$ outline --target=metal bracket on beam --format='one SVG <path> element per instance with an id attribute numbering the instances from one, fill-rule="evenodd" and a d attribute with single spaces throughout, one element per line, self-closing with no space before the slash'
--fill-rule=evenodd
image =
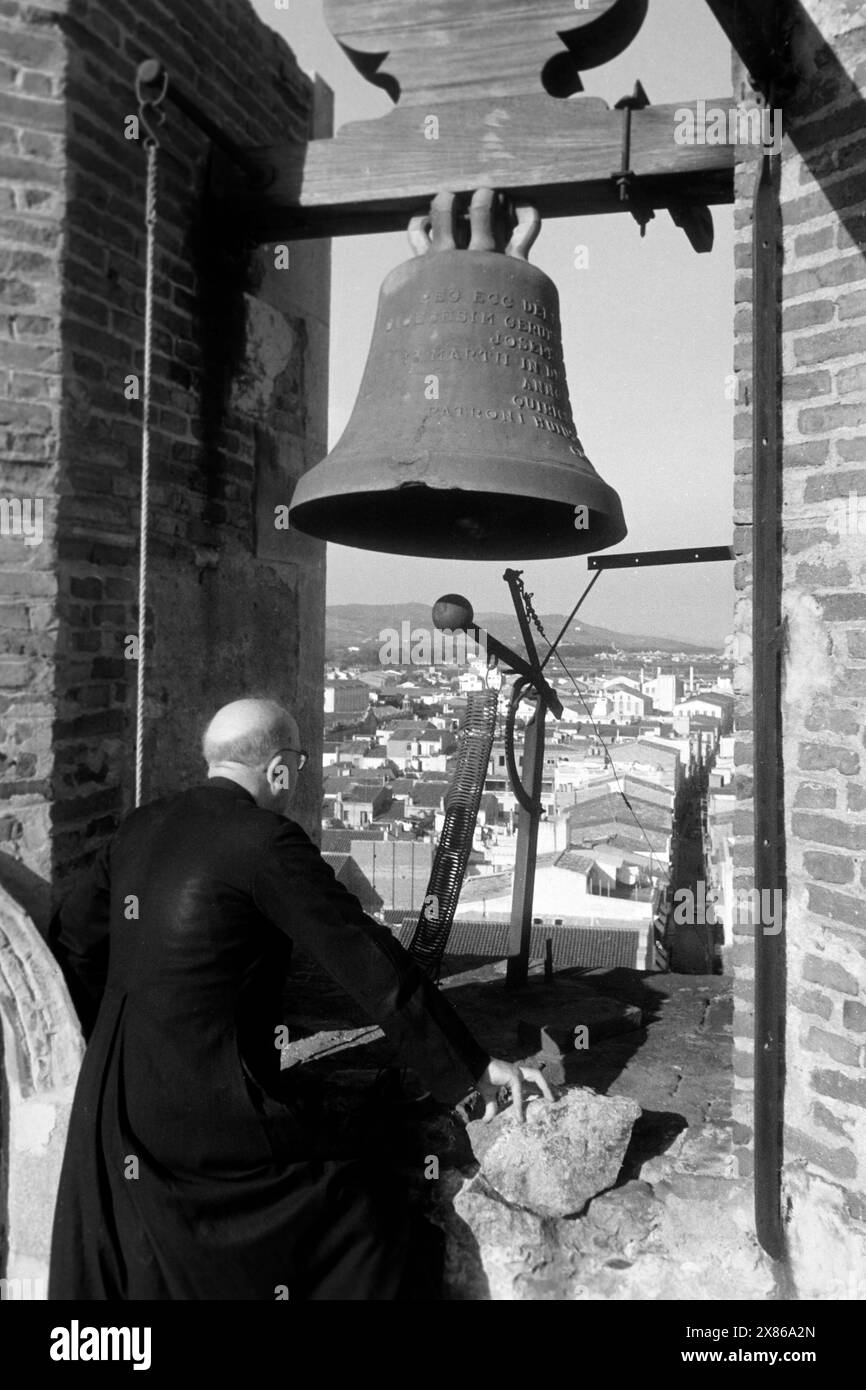
<path id="1" fill-rule="evenodd" d="M 631 569 L 663 565 L 730 561 L 734 559 L 732 546 L 710 546 L 704 547 L 687 548 L 593 556 L 587 558 L 588 570 L 596 570 L 626 568 Z"/>
<path id="2" fill-rule="evenodd" d="M 632 111 L 643 109 L 651 103 L 640 81 L 636 80 L 632 95 L 621 98 L 616 102 L 614 109 L 623 111 L 623 121 L 621 167 L 613 176 L 618 186 L 620 202 L 628 205 L 629 210 L 640 227 L 640 235 L 644 238 L 648 221 L 653 219 L 655 214 L 651 205 L 638 191 L 636 175 L 631 168 L 631 127 Z"/>
<path id="3" fill-rule="evenodd" d="M 621 169 L 612 175 L 618 187 L 620 203 L 626 205 L 639 226 L 641 238 L 645 236 L 647 222 L 655 217 L 651 199 L 639 187 L 638 177 L 631 167 L 632 112 L 647 108 L 651 103 L 639 79 L 635 84 L 632 94 L 616 101 L 614 109 L 623 111 Z M 675 225 L 684 231 L 694 250 L 699 253 L 711 251 L 714 241 L 714 228 L 711 210 L 706 204 L 685 201 L 678 205 L 671 205 L 668 210 Z"/>

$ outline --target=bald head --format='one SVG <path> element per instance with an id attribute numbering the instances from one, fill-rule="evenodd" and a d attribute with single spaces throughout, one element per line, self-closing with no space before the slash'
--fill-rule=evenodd
<path id="1" fill-rule="evenodd" d="M 266 764 L 281 748 L 298 747 L 298 731 L 296 722 L 288 710 L 273 700 L 248 698 L 231 702 L 220 709 L 209 723 L 203 737 L 202 751 L 209 768 L 225 764 L 239 764 L 252 769 Z"/>

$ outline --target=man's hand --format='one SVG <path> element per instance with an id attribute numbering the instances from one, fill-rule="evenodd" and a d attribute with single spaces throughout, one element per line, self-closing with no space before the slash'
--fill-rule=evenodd
<path id="1" fill-rule="evenodd" d="M 523 1123 L 523 1080 L 535 1083 L 546 1100 L 554 1101 L 555 1097 L 539 1069 L 530 1067 L 519 1067 L 499 1059 L 492 1058 L 487 1069 L 476 1082 L 476 1088 L 485 1102 L 484 1121 L 489 1123 L 498 1111 L 498 1090 L 504 1086 L 510 1089 L 515 1113 L 518 1123 Z"/>

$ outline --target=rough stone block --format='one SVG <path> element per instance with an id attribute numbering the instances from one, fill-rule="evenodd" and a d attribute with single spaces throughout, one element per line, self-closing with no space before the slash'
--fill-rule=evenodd
<path id="1" fill-rule="evenodd" d="M 641 1112 L 639 1104 L 625 1097 L 604 1097 L 586 1088 L 574 1088 L 555 1103 L 532 1099 L 527 1106 L 524 1124 L 518 1124 L 511 1111 L 505 1111 L 488 1125 L 481 1121 L 472 1121 L 467 1129 L 485 1181 L 507 1201 L 546 1216 L 570 1216 L 580 1211 L 590 1199 L 613 1184 L 619 1174 L 634 1124 Z"/>

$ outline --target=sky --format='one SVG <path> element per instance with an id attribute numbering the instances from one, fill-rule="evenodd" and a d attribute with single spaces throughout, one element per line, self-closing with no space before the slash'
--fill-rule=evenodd
<path id="1" fill-rule="evenodd" d="M 629 535 L 608 553 L 731 543 L 732 494 L 733 208 L 713 208 L 716 238 L 712 252 L 698 256 L 665 212 L 658 212 L 641 240 L 638 226 L 628 214 L 546 220 L 529 258 L 555 280 L 561 300 L 565 365 L 577 432 L 595 469 L 620 494 Z M 652 0 L 642 31 L 618 59 L 583 74 L 585 92 L 613 104 L 640 79 L 652 103 L 722 97 L 731 91 L 730 48 L 708 6 L 695 0 Z M 724 563 L 603 573 L 580 612 L 584 621 L 624 631 L 721 643 L 733 627 L 733 565 Z M 332 448 L 349 417 L 365 365 L 381 282 L 410 252 L 404 232 L 333 239 L 329 439 Z M 463 592 L 478 610 L 510 611 L 502 563 L 420 559 L 328 545 L 327 603 L 433 602 L 442 592 Z M 274 0 L 252 0 L 259 15 L 285 39 L 305 71 L 320 73 L 335 92 L 335 126 L 386 114 L 391 99 L 361 78 L 325 27 L 322 0 L 292 0 L 287 10 L 275 8 Z M 540 613 L 569 612 L 587 582 L 586 557 L 523 562 L 524 580 Z"/>

